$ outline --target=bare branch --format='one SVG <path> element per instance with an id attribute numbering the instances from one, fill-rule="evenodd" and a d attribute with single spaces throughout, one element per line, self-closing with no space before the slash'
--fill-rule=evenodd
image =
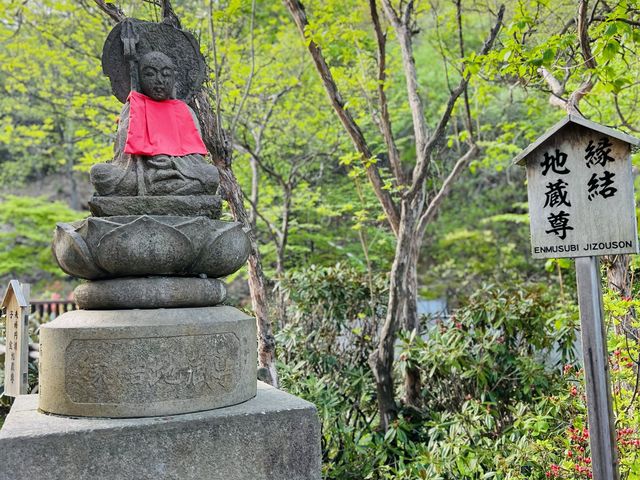
<path id="1" fill-rule="evenodd" d="M 461 80 L 458 86 L 452 91 L 448 100 L 444 111 L 435 130 L 431 135 L 428 142 L 424 147 L 424 151 L 418 160 L 414 168 L 412 185 L 409 191 L 404 195 L 408 198 L 413 198 L 420 191 L 428 173 L 428 164 L 431 154 L 444 135 L 446 127 L 450 119 L 454 107 L 457 100 L 466 88 L 470 78 L 470 74 L 466 74 Z M 479 54 L 480 55 L 486 55 L 492 47 L 495 40 L 500 29 L 505 10 L 505 6 L 501 5 L 494 25 Z"/>
<path id="2" fill-rule="evenodd" d="M 178 17 L 175 13 L 171 5 L 171 0 L 162 0 L 161 3 L 163 19 L 163 23 L 169 24 L 176 28 L 180 29 L 181 25 L 180 21 Z"/>
<path id="3" fill-rule="evenodd" d="M 544 67 L 540 67 L 537 71 L 541 75 L 543 79 L 547 84 L 552 92 L 549 98 L 549 103 L 553 106 L 562 108 L 566 108 L 567 102 L 562 96 L 565 92 L 565 85 L 559 81 Z"/>
<path id="4" fill-rule="evenodd" d="M 580 0 L 578 9 L 577 26 L 579 41 L 583 58 L 587 69 L 594 70 L 597 66 L 595 58 L 592 53 L 590 43 L 590 39 L 588 33 L 588 0 Z M 590 72 L 587 79 L 583 81 L 579 87 L 572 93 L 566 105 L 567 112 L 571 114 L 579 114 L 578 105 L 581 99 L 591 91 L 594 85 L 593 77 Z"/>
<path id="5" fill-rule="evenodd" d="M 413 12 L 414 4 L 413 0 L 409 0 L 406 5 L 403 14 L 402 21 L 401 21 L 403 25 L 407 27 L 408 30 L 410 28 L 409 27 L 411 16 Z"/>
<path id="6" fill-rule="evenodd" d="M 375 33 L 377 45 L 378 75 L 378 101 L 380 108 L 380 120 L 379 124 L 382 135 L 387 146 L 387 150 L 390 164 L 398 185 L 405 184 L 404 174 L 401 165 L 400 156 L 394 138 L 388 108 L 388 103 L 385 90 L 386 72 L 386 36 L 382 30 L 377 10 L 376 0 L 369 0 L 370 13 Z"/>
<path id="7" fill-rule="evenodd" d="M 412 0 L 408 3 L 401 22 L 399 22 L 396 14 L 391 5 L 390 0 L 382 0 L 382 4 L 388 19 L 393 26 L 400 45 L 408 99 L 412 117 L 416 148 L 416 169 L 421 165 L 425 164 L 424 151 L 427 139 L 427 127 L 422 100 L 420 96 L 415 63 L 413 55 L 411 32 L 408 23 L 411 9 L 413 5 Z"/>
<path id="8" fill-rule="evenodd" d="M 258 203 L 260 190 L 259 189 L 260 184 L 259 179 L 260 175 L 259 174 L 258 164 L 252 159 L 250 162 L 250 166 L 252 174 L 251 177 L 251 190 L 250 199 L 252 207 L 249 212 L 249 221 L 251 225 L 252 229 L 256 230 L 256 209 L 255 207 Z M 246 198 L 246 193 L 242 192 L 245 194 Z"/>
<path id="9" fill-rule="evenodd" d="M 614 101 L 617 113 L 623 126 L 624 126 L 630 130 L 635 132 L 639 132 L 640 130 L 640 129 L 637 128 L 630 124 L 624 116 L 620 108 L 618 95 L 614 93 Z"/>
<path id="10" fill-rule="evenodd" d="M 221 139 L 225 137 L 222 127 L 221 102 L 219 72 L 220 66 L 218 61 L 216 32 L 214 23 L 213 6 L 213 0 L 209 0 L 208 10 L 208 21 L 209 33 L 211 37 L 211 43 L 214 65 L 214 77 L 215 99 L 215 126 L 216 130 L 215 134 L 215 138 Z M 230 165 L 230 155 L 225 157 Z"/>
<path id="11" fill-rule="evenodd" d="M 399 15 L 391 5 L 390 3 L 383 0 L 383 4 L 385 11 L 386 15 L 394 29 L 397 29 L 401 27 L 401 21 Z"/>
<path id="12" fill-rule="evenodd" d="M 240 152 L 248 154 L 260 167 L 263 170 L 270 176 L 283 186 L 285 185 L 285 180 L 283 176 L 279 174 L 273 169 L 264 162 L 262 160 L 254 151 L 249 145 L 241 143 L 234 143 L 234 148 Z"/>
<path id="13" fill-rule="evenodd" d="M 111 19 L 115 24 L 126 19 L 126 16 L 122 10 L 116 5 L 112 3 L 108 3 L 104 0 L 94 0 L 99 9 L 106 13 Z"/>
<path id="14" fill-rule="evenodd" d="M 249 203 L 251 207 L 251 211 L 264 222 L 268 232 L 269 236 L 273 242 L 277 245 L 279 245 L 279 239 L 280 233 L 275 225 L 264 216 L 262 215 L 258 209 L 254 199 L 250 196 L 246 194 L 246 192 L 242 191 L 243 196 Z"/>
<path id="15" fill-rule="evenodd" d="M 431 200 L 424 213 L 419 219 L 418 230 L 421 234 L 429 223 L 435 216 L 441 203 L 449 193 L 453 184 L 464 170 L 472 159 L 475 157 L 479 150 L 476 145 L 472 145 L 470 149 L 461 157 L 456 162 L 452 170 L 444 181 L 439 191 Z"/>
<path id="16" fill-rule="evenodd" d="M 400 215 L 397 206 L 382 180 L 377 164 L 372 161 L 373 155 L 358 124 L 354 120 L 350 112 L 345 109 L 345 103 L 341 96 L 329 67 L 325 59 L 320 46 L 310 39 L 306 38 L 305 33 L 308 23 L 303 4 L 298 0 L 284 0 L 294 20 L 299 31 L 307 43 L 309 51 L 334 109 L 356 149 L 362 157 L 363 162 L 366 162 L 366 172 L 375 193 L 385 213 L 394 234 L 398 233 Z"/>
<path id="17" fill-rule="evenodd" d="M 458 29 L 458 37 L 460 53 L 460 58 L 463 60 L 465 56 L 462 22 L 462 9 L 461 0 L 456 0 L 456 18 Z M 472 142 L 474 137 L 473 128 L 467 87 L 465 84 L 464 92 L 465 120 L 465 126 L 469 134 L 471 140 Z"/>
<path id="18" fill-rule="evenodd" d="M 621 17 L 617 18 L 607 18 L 603 16 L 594 16 L 593 19 L 594 21 L 609 22 L 619 22 L 626 23 L 632 26 L 636 27 L 640 27 L 640 21 L 633 20 L 629 18 L 625 18 Z"/>
<path id="19" fill-rule="evenodd" d="M 256 144 L 256 149 L 259 150 L 261 149 L 261 145 L 262 137 L 272 115 L 275 107 L 281 98 L 286 94 L 293 89 L 293 86 L 287 86 L 279 92 L 271 97 L 271 102 L 268 109 L 263 116 L 262 120 L 254 137 Z"/>
<path id="20" fill-rule="evenodd" d="M 543 78 L 550 88 L 552 92 L 555 96 L 560 97 L 564 94 L 565 90 L 565 86 L 558 81 L 545 67 L 539 67 L 538 72 Z"/>
<path id="21" fill-rule="evenodd" d="M 559 34 L 562 35 L 566 34 L 567 31 L 574 25 L 576 21 L 575 18 L 572 18 L 568 20 L 560 31 Z"/>

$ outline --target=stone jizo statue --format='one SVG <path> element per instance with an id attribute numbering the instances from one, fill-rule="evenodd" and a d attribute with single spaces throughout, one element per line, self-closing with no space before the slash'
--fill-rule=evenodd
<path id="1" fill-rule="evenodd" d="M 219 220 L 221 199 L 216 193 L 219 181 L 218 169 L 206 160 L 207 153 L 195 113 L 187 104 L 201 87 L 206 71 L 199 47 L 192 35 L 168 25 L 129 19 L 115 26 L 108 37 L 103 50 L 103 70 L 110 80 L 114 94 L 123 104 L 114 145 L 114 157 L 112 161 L 95 165 L 91 171 L 91 179 L 96 191 L 89 204 L 93 216 L 78 222 L 58 224 L 53 243 L 53 253 L 60 267 L 68 274 L 89 280 L 75 289 L 76 302 L 83 309 L 167 308 L 212 306 L 222 302 L 226 294 L 224 283 L 218 279 L 234 272 L 242 266 L 248 257 L 250 246 L 248 238 L 240 223 Z"/>

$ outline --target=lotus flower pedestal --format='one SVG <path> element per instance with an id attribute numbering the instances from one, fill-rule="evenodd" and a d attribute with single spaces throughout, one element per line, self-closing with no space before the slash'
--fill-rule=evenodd
<path id="1" fill-rule="evenodd" d="M 248 237 L 238 223 L 221 221 L 204 216 L 144 215 L 93 217 L 70 224 L 58 224 L 53 243 L 53 253 L 60 267 L 68 274 L 88 280 L 75 289 L 76 301 L 82 310 L 68 312 L 41 328 L 40 410 L 63 415 L 119 418 L 182 414 L 228 406 L 249 400 L 256 394 L 256 321 L 234 308 L 220 305 L 226 297 L 225 283 L 218 279 L 235 271 L 245 263 L 249 249 Z"/>
<path id="2" fill-rule="evenodd" d="M 58 224 L 53 243 L 53 253 L 60 267 L 68 274 L 90 280 L 76 289 L 76 302 L 83 309 L 196 307 L 217 305 L 224 300 L 226 293 L 223 283 L 213 279 L 233 273 L 245 263 L 249 249 L 248 239 L 239 223 L 214 220 L 209 218 L 161 215 L 132 215 L 128 216 L 92 217 L 70 224 Z"/>

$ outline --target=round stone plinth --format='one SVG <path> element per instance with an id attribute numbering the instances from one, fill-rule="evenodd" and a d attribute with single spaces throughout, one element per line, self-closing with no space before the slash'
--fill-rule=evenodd
<path id="1" fill-rule="evenodd" d="M 91 311 L 79 310 L 66 313 L 40 328 L 40 383 L 39 408 L 45 412 L 70 416 L 111 417 L 118 418 L 174 415 L 218 408 L 241 403 L 256 395 L 256 321 L 233 307 L 220 306 L 207 308 Z"/>
<path id="2" fill-rule="evenodd" d="M 75 300 L 80 308 L 90 310 L 108 310 L 112 309 L 200 307 L 218 305 L 226 298 L 226 288 L 221 280 L 190 277 L 149 277 L 147 278 L 125 278 L 106 280 L 92 281 L 79 285 L 74 291 Z"/>

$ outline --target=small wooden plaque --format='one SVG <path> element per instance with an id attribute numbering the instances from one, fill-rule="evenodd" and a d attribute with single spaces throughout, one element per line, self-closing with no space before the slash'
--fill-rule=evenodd
<path id="1" fill-rule="evenodd" d="M 18 280 L 12 280 L 9 285 L 2 301 L 2 306 L 5 312 L 5 320 L 6 324 L 5 333 L 5 364 L 4 395 L 14 397 L 28 392 L 28 324 L 30 308 Z"/>
<path id="2" fill-rule="evenodd" d="M 638 253 L 637 228 L 631 164 L 631 145 L 637 143 L 636 139 L 586 120 L 575 121 L 573 116 L 553 128 L 520 155 L 520 162 L 526 163 L 527 171 L 532 257 L 539 258 L 580 257 L 619 254 Z"/>

